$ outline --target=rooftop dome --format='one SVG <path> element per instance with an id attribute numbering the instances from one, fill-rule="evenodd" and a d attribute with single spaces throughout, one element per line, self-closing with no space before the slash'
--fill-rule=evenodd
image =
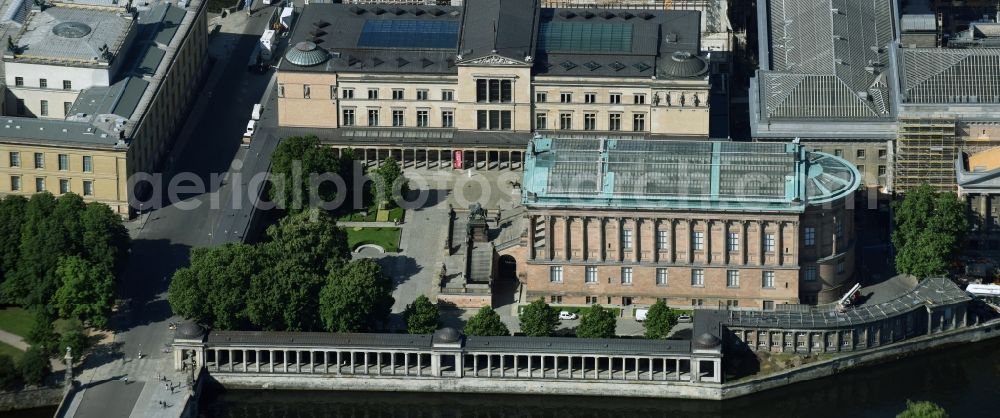
<path id="1" fill-rule="evenodd" d="M 92 29 L 90 26 L 84 23 L 72 21 L 62 22 L 55 25 L 52 29 L 53 34 L 65 38 L 81 38 L 91 33 Z"/>
<path id="2" fill-rule="evenodd" d="M 668 58 L 662 61 L 660 67 L 660 75 L 665 77 L 680 78 L 696 77 L 705 74 L 708 70 L 708 64 L 702 58 L 685 51 L 676 51 Z"/>
<path id="3" fill-rule="evenodd" d="M 453 328 L 449 327 L 445 327 L 436 331 L 433 337 L 434 342 L 439 343 L 453 343 L 458 342 L 461 338 L 461 334 Z"/>
<path id="4" fill-rule="evenodd" d="M 285 58 L 291 63 L 295 65 L 305 67 L 314 66 L 323 63 L 329 58 L 329 54 L 325 50 L 318 48 L 315 43 L 308 41 L 303 41 L 298 43 L 286 53 Z"/>
<path id="5" fill-rule="evenodd" d="M 205 333 L 205 328 L 193 322 L 186 322 L 179 325 L 175 332 L 175 338 L 186 339 L 199 339 L 203 337 Z"/>
<path id="6" fill-rule="evenodd" d="M 705 349 L 710 349 L 718 347 L 722 341 L 717 337 L 711 334 L 706 332 L 698 336 L 693 342 L 694 348 Z"/>

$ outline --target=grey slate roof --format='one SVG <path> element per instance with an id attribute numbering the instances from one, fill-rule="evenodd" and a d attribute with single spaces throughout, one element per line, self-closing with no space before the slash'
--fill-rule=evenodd
<path id="1" fill-rule="evenodd" d="M 901 63 L 899 73 L 901 89 L 900 102 L 907 104 L 959 104 L 963 103 L 980 104 L 1000 104 L 1000 77 L 997 72 L 1000 67 L 1000 49 L 984 48 L 968 49 L 946 48 L 903 48 L 899 54 Z"/>
<path id="2" fill-rule="evenodd" d="M 107 47 L 112 59 L 117 54 L 133 25 L 133 17 L 119 15 L 116 9 L 89 7 L 57 7 L 48 7 L 45 11 L 33 10 L 14 41 L 22 51 L 14 59 L 30 61 L 39 60 L 48 62 L 55 60 L 71 60 L 77 65 L 81 63 L 96 64 L 100 62 L 106 63 L 111 61 L 103 56 L 103 48 Z"/>
<path id="3" fill-rule="evenodd" d="M 331 346 L 364 348 L 369 347 L 406 349 L 411 348 L 430 348 L 432 343 L 431 334 L 423 334 L 357 333 L 294 332 L 242 331 L 211 331 L 206 341 L 209 346 L 216 344 L 227 344 L 261 346 L 287 346 L 310 347 Z"/>
<path id="4" fill-rule="evenodd" d="M 768 19 L 761 22 L 761 70 L 758 76 L 761 118 L 814 119 L 871 119 L 892 117 L 892 113 L 887 66 L 889 62 L 887 50 L 894 37 L 892 0 L 767 0 L 758 3 L 758 14 Z"/>
<path id="5" fill-rule="evenodd" d="M 658 340 L 636 339 L 602 339 L 518 336 L 506 337 L 489 337 L 467 336 L 465 342 L 465 348 L 470 351 L 484 351 L 504 353 L 512 352 L 523 353 L 544 353 L 553 351 L 560 353 L 592 354 L 643 355 L 677 353 L 689 353 L 691 345 L 690 340 Z"/>
<path id="6" fill-rule="evenodd" d="M 525 57 L 534 55 L 533 51 L 535 47 L 534 36 L 537 25 L 538 6 L 536 0 L 465 0 L 466 5 L 465 9 L 466 13 L 461 34 L 461 46 L 459 50 L 463 61 L 493 55 L 498 55 L 519 61 L 524 61 Z"/>

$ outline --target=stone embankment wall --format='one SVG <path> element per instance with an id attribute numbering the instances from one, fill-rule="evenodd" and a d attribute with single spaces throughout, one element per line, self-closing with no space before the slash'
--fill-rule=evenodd
<path id="1" fill-rule="evenodd" d="M 37 388 L 35 389 L 26 389 L 14 392 L 0 392 L 0 412 L 23 409 L 27 409 L 59 405 L 63 398 L 64 392 L 62 388 Z"/>

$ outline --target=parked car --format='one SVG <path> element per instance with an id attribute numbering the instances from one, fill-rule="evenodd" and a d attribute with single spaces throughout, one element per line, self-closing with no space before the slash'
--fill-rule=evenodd
<path id="1" fill-rule="evenodd" d="M 565 311 L 561 311 L 559 314 L 559 319 L 562 320 L 573 320 L 578 319 L 578 315 L 576 313 Z"/>
<path id="2" fill-rule="evenodd" d="M 646 320 L 648 313 L 649 310 L 645 308 L 640 308 L 642 309 L 637 309 L 635 312 L 635 320 L 639 322 L 642 322 Z"/>
<path id="3" fill-rule="evenodd" d="M 680 314 L 677 319 L 678 319 L 678 322 L 683 323 L 690 322 L 693 320 L 692 319 L 691 315 L 687 314 Z"/>
<path id="4" fill-rule="evenodd" d="M 252 120 L 250 120 L 247 124 L 245 133 L 243 135 L 244 138 L 248 138 L 253 136 L 255 129 L 256 121 Z"/>

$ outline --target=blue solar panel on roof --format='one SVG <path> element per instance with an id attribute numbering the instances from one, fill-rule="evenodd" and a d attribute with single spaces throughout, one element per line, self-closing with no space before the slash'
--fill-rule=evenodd
<path id="1" fill-rule="evenodd" d="M 378 48 L 409 48 L 442 49 L 455 48 L 457 44 L 459 24 L 457 21 L 390 20 L 366 20 L 357 43 L 357 47 Z"/>

